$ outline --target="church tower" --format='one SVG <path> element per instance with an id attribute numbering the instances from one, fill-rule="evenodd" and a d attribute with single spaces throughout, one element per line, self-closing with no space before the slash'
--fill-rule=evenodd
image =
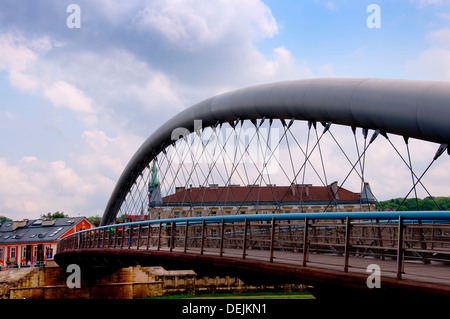
<path id="1" fill-rule="evenodd" d="M 149 208 L 152 207 L 157 206 L 162 204 L 163 202 L 161 194 L 160 183 L 157 176 L 156 159 L 153 162 L 153 164 L 151 172 L 151 178 L 149 179 L 148 186 Z"/>

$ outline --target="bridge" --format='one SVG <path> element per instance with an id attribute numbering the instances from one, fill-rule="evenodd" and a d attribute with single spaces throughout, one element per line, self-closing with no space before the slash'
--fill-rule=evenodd
<path id="1" fill-rule="evenodd" d="M 430 193 L 426 178 L 435 165 L 434 175 L 439 174 L 450 137 L 449 117 L 450 84 L 441 82 L 370 79 L 315 79 L 265 84 L 225 93 L 199 103 L 176 115 L 153 133 L 133 156 L 118 181 L 104 212 L 100 227 L 76 233 L 59 241 L 55 261 L 62 267 L 75 263 L 92 271 L 136 265 L 161 265 L 167 269 L 194 269 L 198 274 L 221 275 L 236 275 L 245 281 L 257 284 L 300 283 L 311 285 L 318 298 L 348 298 L 403 297 L 435 300 L 450 297 L 450 212 L 444 211 Z M 403 200 L 394 211 L 375 211 L 376 196 L 370 185 L 380 173 L 377 166 L 391 161 L 397 163 L 395 174 L 398 184 L 406 185 Z M 420 174 L 413 168 L 413 146 L 423 150 L 430 146 L 437 145 Z M 421 210 L 418 193 L 426 194 L 436 205 L 437 211 Z M 408 197 L 415 198 L 417 210 L 404 212 L 400 210 Z M 380 153 L 388 158 L 380 161 Z"/>

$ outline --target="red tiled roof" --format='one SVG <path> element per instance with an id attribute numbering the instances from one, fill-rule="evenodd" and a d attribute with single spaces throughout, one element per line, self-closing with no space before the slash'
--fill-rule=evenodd
<path id="1" fill-rule="evenodd" d="M 329 201 L 333 199 L 331 186 L 326 187 L 324 186 L 230 186 L 222 187 L 196 187 L 180 190 L 174 194 L 164 197 L 162 201 L 166 204 L 195 203 L 207 203 L 211 204 L 218 203 L 230 203 L 228 204 L 248 202 L 252 203 L 256 202 L 260 203 L 269 202 L 310 202 Z M 341 187 L 336 197 L 336 201 L 360 201 L 360 194 L 354 193 Z"/>

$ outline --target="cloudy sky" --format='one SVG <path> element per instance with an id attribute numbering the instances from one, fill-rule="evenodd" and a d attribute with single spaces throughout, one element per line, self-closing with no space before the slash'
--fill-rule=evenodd
<path id="1" fill-rule="evenodd" d="M 14 219 L 37 218 L 42 214 L 59 210 L 72 215 L 96 216 L 101 215 L 117 179 L 130 158 L 145 139 L 162 123 L 181 110 L 213 95 L 245 86 L 273 81 L 320 77 L 371 77 L 450 81 L 450 0 L 132 0 L 69 0 L 0 0 L 0 215 Z M 367 6 L 377 3 L 381 11 L 381 28 L 369 28 Z M 81 8 L 80 28 L 69 28 L 67 22 L 73 12 L 67 8 L 72 2 Z"/>

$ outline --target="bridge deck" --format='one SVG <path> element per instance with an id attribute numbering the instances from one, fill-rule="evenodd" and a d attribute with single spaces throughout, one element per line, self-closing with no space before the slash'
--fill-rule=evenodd
<path id="1" fill-rule="evenodd" d="M 450 287 L 450 266 L 443 263 L 436 262 L 432 262 L 428 264 L 418 261 L 410 261 L 406 260 L 404 263 L 404 273 L 402 277 L 405 280 L 434 284 L 444 285 Z M 368 276 L 367 267 L 372 264 L 377 264 L 380 268 L 382 277 L 389 278 L 396 278 L 397 272 L 397 260 L 387 259 L 382 260 L 377 258 L 351 256 L 349 259 L 349 264 L 348 273 L 362 274 Z M 344 256 L 328 254 L 309 254 L 307 260 L 307 267 L 314 268 L 337 271 L 344 271 Z M 273 258 L 273 262 L 282 264 L 295 265 L 301 267 L 303 263 L 303 256 L 301 252 L 297 252 L 275 251 Z M 264 250 L 247 250 L 245 258 L 250 260 L 261 261 L 268 261 L 269 257 L 269 252 Z M 242 259 L 242 249 L 236 249 L 224 248 L 222 256 Z M 209 248 L 203 250 L 203 255 L 219 257 L 219 249 Z M 200 255 L 200 248 L 189 248 L 186 253 Z M 175 247 L 171 251 L 181 253 L 185 250 L 179 247 Z M 170 251 L 169 247 L 160 247 L 160 251 Z M 148 251 L 157 251 L 157 247 L 151 247 Z"/>

